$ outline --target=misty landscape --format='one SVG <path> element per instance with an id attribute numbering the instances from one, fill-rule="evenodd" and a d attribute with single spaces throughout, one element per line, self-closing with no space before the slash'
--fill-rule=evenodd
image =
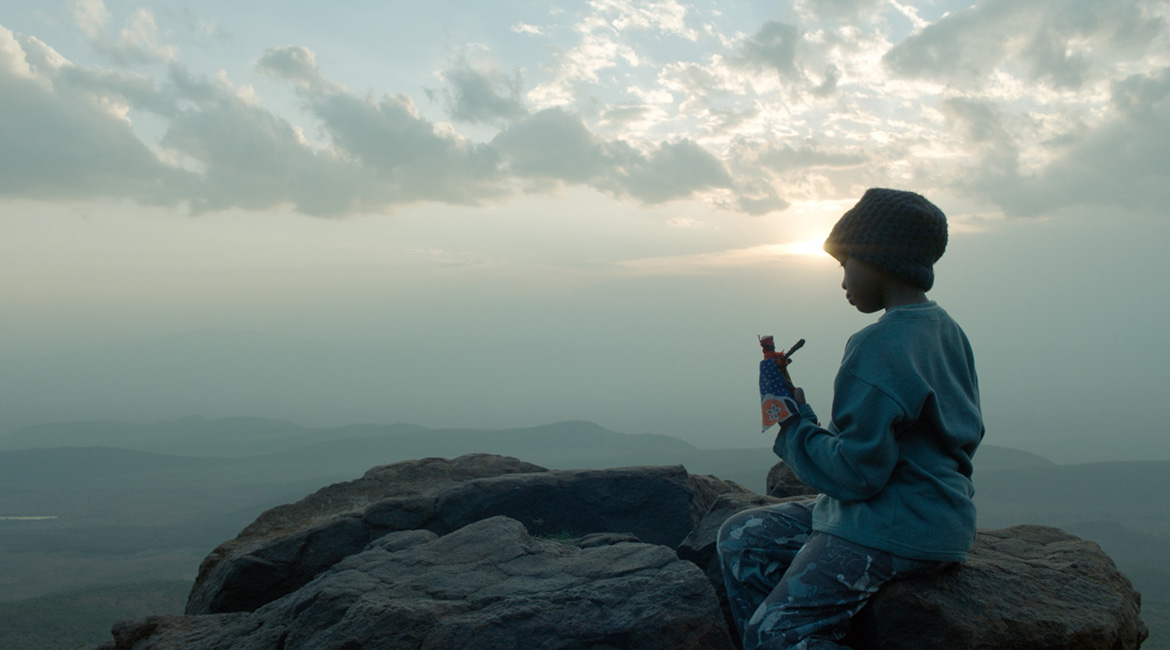
<path id="1" fill-rule="evenodd" d="M 565 469 L 682 464 L 691 473 L 716 475 L 762 493 L 766 474 L 776 460 L 769 448 L 703 450 L 671 436 L 617 433 L 588 422 L 566 422 L 509 430 L 435 430 L 408 424 L 359 424 L 329 428 L 310 428 L 286 421 L 258 418 L 190 418 L 151 423 L 99 421 L 35 425 L 0 437 L 0 596 L 0 627 L 13 650 L 73 647 L 103 641 L 114 618 L 181 611 L 200 560 L 218 544 L 233 537 L 265 509 L 298 500 L 331 483 L 355 479 L 373 466 L 411 459 L 482 452 L 513 456 L 551 469 Z M 1024 523 L 1050 524 L 1099 543 L 1143 594 L 1143 618 L 1152 630 L 1145 648 L 1165 648 L 1170 611 L 1170 505 L 1164 495 L 1170 491 L 1170 461 L 1155 461 L 1057 465 L 1034 454 L 986 444 L 977 453 L 976 486 L 981 529 Z"/>
<path id="2" fill-rule="evenodd" d="M 115 620 L 183 612 L 204 558 L 267 512 L 400 461 L 490 453 L 555 470 L 684 466 L 691 484 L 763 494 L 776 457 L 759 428 L 759 336 L 806 342 L 789 370 L 823 420 L 830 411 L 843 349 L 878 314 L 859 313 L 843 290 L 842 265 L 822 249 L 830 230 L 870 187 L 919 192 L 946 214 L 945 254 L 933 265 L 929 296 L 960 324 L 973 349 L 985 437 L 973 461 L 979 528 L 1051 525 L 1099 545 L 1140 592 L 1147 650 L 1170 650 L 1170 433 L 1164 407 L 1170 379 L 1170 276 L 1164 271 L 1170 224 L 1170 10 L 1165 0 L 743 0 L 568 0 L 546 3 L 451 0 L 335 3 L 121 0 L 0 1 L 0 650 L 75 650 L 108 641 Z"/>

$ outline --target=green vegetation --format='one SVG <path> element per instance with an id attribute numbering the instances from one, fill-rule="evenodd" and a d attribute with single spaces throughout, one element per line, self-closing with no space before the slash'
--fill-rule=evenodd
<path id="1" fill-rule="evenodd" d="M 94 587 L 18 601 L 0 603 L 0 628 L 3 632 L 4 650 L 68 650 L 95 645 L 112 639 L 110 631 L 114 623 L 120 620 L 156 614 L 181 614 L 192 584 L 186 581 L 166 581 L 137 584 Z"/>

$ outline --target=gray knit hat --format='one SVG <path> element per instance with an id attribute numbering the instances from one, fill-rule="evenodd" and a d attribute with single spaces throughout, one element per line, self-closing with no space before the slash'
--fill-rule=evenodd
<path id="1" fill-rule="evenodd" d="M 947 225 L 944 213 L 923 196 L 913 192 L 873 187 L 867 191 L 856 205 L 841 217 L 824 243 L 824 250 L 839 260 L 845 257 L 854 257 L 924 290 L 929 290 L 934 282 L 933 265 L 944 253 L 947 242 Z"/>

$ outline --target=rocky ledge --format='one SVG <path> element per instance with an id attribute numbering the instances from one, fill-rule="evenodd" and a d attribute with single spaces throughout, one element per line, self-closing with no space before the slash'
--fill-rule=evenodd
<path id="1" fill-rule="evenodd" d="M 295 504 L 268 511 L 236 538 L 221 545 L 203 563 L 184 616 L 163 616 L 119 622 L 104 650 L 334 649 L 495 650 L 522 648 L 735 650 L 738 641 L 726 622 L 721 575 L 714 559 L 714 535 L 722 521 L 741 508 L 784 500 L 753 493 L 733 483 L 687 473 L 681 466 L 555 472 L 505 456 L 471 455 L 452 460 L 426 459 L 374 468 L 359 480 L 329 486 Z M 938 575 L 894 583 L 883 589 L 859 618 L 850 641 L 858 649 L 1137 649 L 1148 634 L 1139 617 L 1140 596 L 1098 546 L 1053 528 L 1018 526 L 980 533 L 968 563 Z"/>

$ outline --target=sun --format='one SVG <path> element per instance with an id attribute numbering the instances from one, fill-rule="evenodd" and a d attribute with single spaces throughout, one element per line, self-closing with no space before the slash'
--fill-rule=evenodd
<path id="1" fill-rule="evenodd" d="M 814 257 L 821 256 L 829 256 L 824 251 L 822 247 L 822 242 L 818 240 L 805 240 L 780 244 L 778 248 L 786 255 Z"/>

